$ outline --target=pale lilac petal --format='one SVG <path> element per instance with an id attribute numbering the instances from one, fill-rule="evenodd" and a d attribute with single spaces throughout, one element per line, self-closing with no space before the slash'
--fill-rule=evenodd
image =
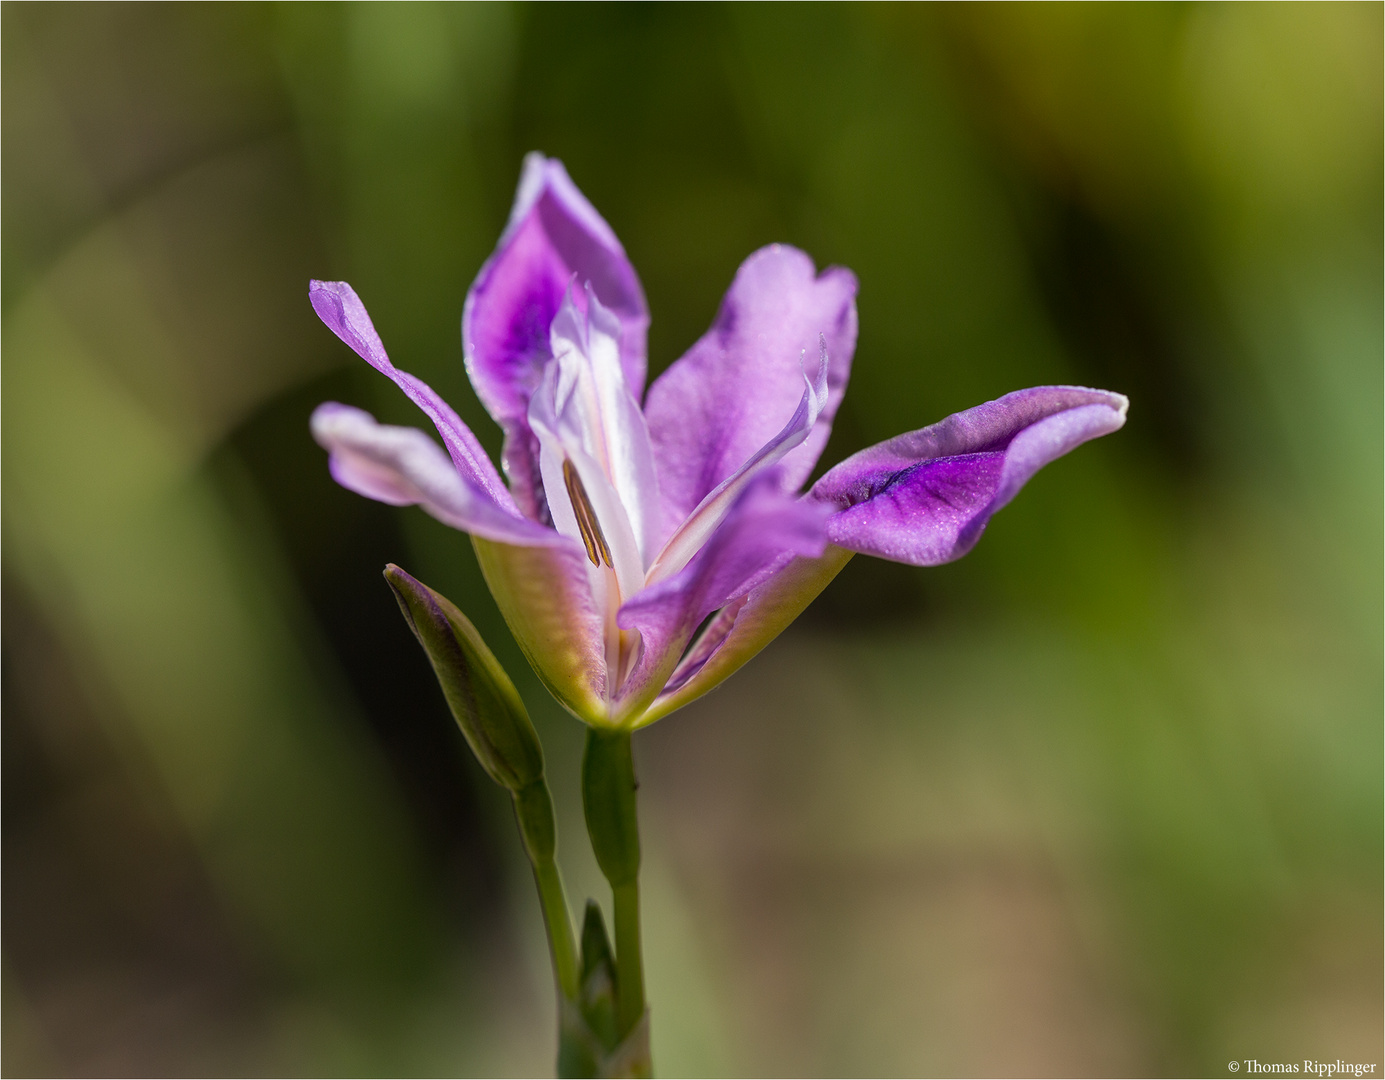
<path id="1" fill-rule="evenodd" d="M 849 376 L 857 330 L 855 276 L 843 268 L 830 268 L 817 276 L 811 258 L 793 247 L 776 245 L 756 251 L 741 266 L 711 329 L 650 387 L 645 410 L 655 454 L 660 484 L 672 529 L 781 430 L 801 399 L 804 358 L 816 358 L 823 340 L 830 358 L 827 399 L 809 436 L 776 466 L 784 490 L 797 490 L 810 474 L 826 442 Z"/>
<path id="2" fill-rule="evenodd" d="M 378 424 L 367 412 L 337 403 L 326 403 L 315 409 L 311 421 L 312 436 L 330 453 L 329 468 L 334 478 L 345 487 L 367 497 L 395 505 L 417 505 L 445 524 L 501 543 L 534 546 L 571 545 L 571 541 L 519 515 L 512 506 L 502 506 L 487 492 L 462 474 L 444 451 L 420 429 Z"/>
<path id="3" fill-rule="evenodd" d="M 1122 395 L 1076 387 L 1040 387 L 1014 393 L 858 453 L 831 470 L 814 485 L 811 496 L 838 508 L 827 526 L 831 541 L 845 548 L 916 565 L 936 565 L 961 557 L 976 543 L 989 520 L 1040 468 L 1086 441 L 1117 430 L 1123 425 L 1128 402 Z"/>
<path id="4" fill-rule="evenodd" d="M 826 545 L 824 526 L 830 511 L 824 504 L 789 496 L 778 489 L 776 478 L 766 476 L 749 486 L 720 527 L 682 571 L 632 597 L 619 611 L 620 627 L 639 631 L 645 648 L 639 664 L 621 692 L 621 709 L 628 709 L 638 702 L 641 709 L 662 689 L 695 629 L 706 616 L 760 587 L 798 556 L 820 557 Z"/>
<path id="5" fill-rule="evenodd" d="M 390 360 L 362 302 L 348 283 L 312 280 L 310 284 L 310 302 L 322 321 L 345 343 L 375 368 L 390 378 L 433 421 L 458 471 L 470 482 L 480 488 L 499 506 L 513 510 L 514 502 L 489 458 L 472 432 L 445 401 L 421 380 L 396 368 Z"/>
<path id="6" fill-rule="evenodd" d="M 549 331 L 570 283 L 579 287 L 578 306 L 585 309 L 585 284 L 621 323 L 620 356 L 628 387 L 637 400 L 643 392 L 649 315 L 640 281 L 612 230 L 572 182 L 561 162 L 533 153 L 527 156 L 510 219 L 494 253 L 482 268 L 467 297 L 462 318 L 463 347 L 468 374 L 481 401 L 506 433 L 505 467 L 521 501 L 537 501 L 537 464 L 527 425 L 528 402 L 551 355 Z"/>
<path id="7" fill-rule="evenodd" d="M 829 369 L 829 358 L 824 345 L 821 349 L 815 379 L 803 374 L 804 390 L 797 409 L 782 430 L 703 500 L 674 532 L 650 567 L 647 580 L 652 584 L 680 571 L 713 533 L 749 485 L 805 441 L 815 429 L 816 422 L 828 400 L 827 374 Z"/>
<path id="8" fill-rule="evenodd" d="M 588 724 L 608 726 L 609 708 L 605 698 L 607 665 L 603 615 L 595 608 L 585 574 L 589 564 L 581 548 L 563 539 L 562 546 L 525 547 L 493 542 L 473 535 L 473 544 L 481 571 L 516 641 L 541 681 L 568 710 Z"/>

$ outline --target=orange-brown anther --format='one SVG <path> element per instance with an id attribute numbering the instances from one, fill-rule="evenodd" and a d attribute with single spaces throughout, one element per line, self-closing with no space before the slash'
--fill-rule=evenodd
<path id="1" fill-rule="evenodd" d="M 612 557 L 607 542 L 597 522 L 596 516 L 576 468 L 569 459 L 563 461 L 563 476 L 568 495 L 574 510 L 578 527 L 589 559 L 594 566 L 599 566 L 604 562 L 607 567 L 613 566 Z"/>

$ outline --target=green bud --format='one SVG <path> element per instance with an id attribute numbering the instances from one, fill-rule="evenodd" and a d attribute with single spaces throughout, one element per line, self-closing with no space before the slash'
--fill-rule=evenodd
<path id="1" fill-rule="evenodd" d="M 383 572 L 411 629 L 427 653 L 453 715 L 479 762 L 496 782 L 516 793 L 516 806 L 522 829 L 527 825 L 519 794 L 541 780 L 544 770 L 542 750 L 536 733 L 513 683 L 470 621 L 446 598 L 418 581 L 392 563 Z M 552 812 L 549 804 L 548 817 L 550 834 Z M 530 844 L 530 833 L 525 831 L 526 844 Z"/>
<path id="2" fill-rule="evenodd" d="M 593 850 L 602 872 L 613 887 L 635 882 L 640 864 L 640 849 L 636 816 L 636 787 L 631 750 L 631 738 L 629 732 L 609 732 L 588 728 L 582 767 L 582 789 L 584 810 Z"/>
<path id="3" fill-rule="evenodd" d="M 559 1077 L 651 1077 L 648 1013 L 647 1009 L 623 1038 L 619 1033 L 616 1000 L 616 967 L 599 905 L 588 900 L 582 929 L 581 984 L 578 1000 L 560 999 Z"/>
<path id="4" fill-rule="evenodd" d="M 592 900 L 587 900 L 581 938 L 581 976 L 579 1006 L 590 1029 L 596 1036 L 605 1052 L 614 1049 L 618 1041 L 616 1009 L 616 968 L 600 907 Z"/>

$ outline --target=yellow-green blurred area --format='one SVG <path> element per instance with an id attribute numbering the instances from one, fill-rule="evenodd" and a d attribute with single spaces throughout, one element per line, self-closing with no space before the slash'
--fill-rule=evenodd
<path id="1" fill-rule="evenodd" d="M 1131 396 L 1129 425 L 1039 475 L 962 563 L 919 570 L 858 557 L 791 631 L 719 691 L 637 736 L 654 1062 L 663 1075 L 1225 1075 L 1230 1059 L 1382 1061 L 1382 5 L 974 6 L 3 5 L 3 28 L 3 1071 L 8 1075 L 534 1075 L 552 1068 L 555 1012 L 540 919 L 506 797 L 473 763 L 379 572 L 393 560 L 458 602 L 516 677 L 546 744 L 572 901 L 606 894 L 584 840 L 576 783 L 581 727 L 546 697 L 505 630 L 460 533 L 338 489 L 306 427 L 317 402 L 342 399 L 399 424 L 427 421 L 315 320 L 307 279 L 349 279 L 366 302 L 394 360 L 443 392 L 495 454 L 500 439 L 465 382 L 458 332 L 463 295 L 502 229 L 524 151 L 558 156 L 622 238 L 650 297 L 652 372 L 667 366 L 706 328 L 741 258 L 784 240 L 860 275 L 860 338 L 851 385 L 824 462 L 1014 389 L 1045 383 L 1093 384 Z"/>

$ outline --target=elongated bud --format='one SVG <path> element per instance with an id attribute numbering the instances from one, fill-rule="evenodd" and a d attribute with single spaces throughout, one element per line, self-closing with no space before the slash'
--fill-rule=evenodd
<path id="1" fill-rule="evenodd" d="M 606 1052 L 614 1049 L 618 1041 L 616 1009 L 616 967 L 600 908 L 594 900 L 587 900 L 581 936 L 581 975 L 579 1004 L 586 1021 Z"/>
<path id="2" fill-rule="evenodd" d="M 470 622 L 448 599 L 421 583 L 392 563 L 383 571 L 405 617 L 430 660 L 453 715 L 480 764 L 496 782 L 517 794 L 516 806 L 527 845 L 551 850 L 552 840 L 543 838 L 539 819 L 546 816 L 551 823 L 551 806 L 534 806 L 527 816 L 523 804 L 541 800 L 531 789 L 544 775 L 543 755 L 538 737 L 513 683 Z M 518 799 L 520 792 L 530 797 Z"/>
<path id="3" fill-rule="evenodd" d="M 633 767 L 630 733 L 626 732 L 605 732 L 589 727 L 582 764 L 582 789 L 584 810 L 593 850 L 602 872 L 613 887 L 635 882 L 640 864 L 640 850 L 636 814 L 636 784 Z"/>
<path id="4" fill-rule="evenodd" d="M 565 998 L 560 1001 L 559 1077 L 651 1077 L 648 1011 L 644 1013 L 623 1038 L 619 1035 L 616 1007 L 616 966 L 599 907 L 589 899 L 586 909 L 582 932 L 580 992 L 576 1002 Z"/>

